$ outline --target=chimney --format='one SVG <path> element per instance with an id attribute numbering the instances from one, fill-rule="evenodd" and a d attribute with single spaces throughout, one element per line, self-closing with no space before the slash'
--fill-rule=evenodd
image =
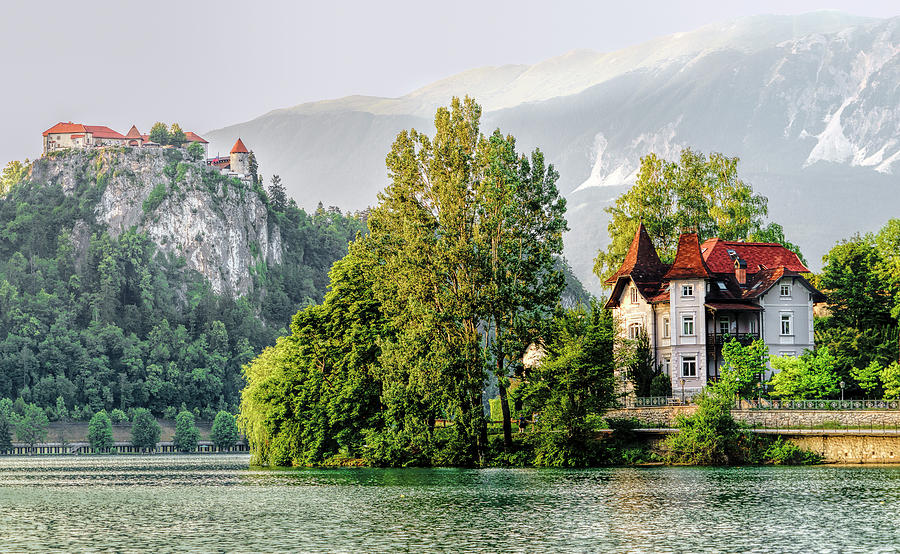
<path id="1" fill-rule="evenodd" d="M 738 282 L 742 287 L 746 285 L 747 279 L 747 270 L 746 272 L 747 265 L 746 261 L 739 257 L 738 256 L 734 263 L 735 273 L 735 277 Z"/>

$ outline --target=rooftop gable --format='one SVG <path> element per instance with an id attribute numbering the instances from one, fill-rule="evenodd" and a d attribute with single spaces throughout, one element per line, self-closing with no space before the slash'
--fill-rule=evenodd
<path id="1" fill-rule="evenodd" d="M 116 139 L 125 140 L 126 137 L 106 126 L 90 126 L 84 125 L 85 131 L 93 134 L 94 138 Z"/>
<path id="2" fill-rule="evenodd" d="M 142 135 L 141 134 L 135 125 L 132 125 L 132 126 L 128 132 L 125 136 L 126 138 L 131 139 L 142 139 Z"/>
<path id="3" fill-rule="evenodd" d="M 692 233 L 682 233 L 680 236 L 675 260 L 663 278 L 667 280 L 675 279 L 698 278 L 706 278 L 710 277 L 710 272 L 701 254 L 698 233 L 690 232 Z"/>
<path id="4" fill-rule="evenodd" d="M 185 134 L 185 140 L 189 142 L 209 143 L 204 139 L 195 133 L 188 131 Z"/>
<path id="5" fill-rule="evenodd" d="M 659 281 L 666 268 L 661 262 L 644 225 L 640 222 L 628 251 L 620 267 L 615 274 L 605 281 L 605 285 L 614 285 L 621 276 L 630 276 L 637 282 L 648 282 Z"/>
<path id="6" fill-rule="evenodd" d="M 70 121 L 68 122 L 60 122 L 43 132 L 42 135 L 46 136 L 50 134 L 85 133 L 86 131 L 85 126 L 79 123 L 77 124 Z"/>

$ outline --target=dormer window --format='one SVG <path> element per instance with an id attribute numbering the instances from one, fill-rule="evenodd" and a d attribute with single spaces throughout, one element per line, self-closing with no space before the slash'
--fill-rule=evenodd
<path id="1" fill-rule="evenodd" d="M 681 287 L 681 296 L 685 298 L 694 298 L 694 288 L 693 284 L 683 284 Z"/>
<path id="2" fill-rule="evenodd" d="M 790 298 L 791 296 L 791 290 L 792 288 L 790 284 L 781 284 L 780 287 L 780 297 L 785 298 Z"/>
<path id="3" fill-rule="evenodd" d="M 636 288 L 637 287 L 632 286 L 631 288 L 630 286 L 630 300 L 632 304 L 637 304 L 638 302 L 638 292 Z"/>

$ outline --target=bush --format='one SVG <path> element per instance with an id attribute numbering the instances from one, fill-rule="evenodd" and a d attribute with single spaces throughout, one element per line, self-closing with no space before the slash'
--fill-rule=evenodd
<path id="1" fill-rule="evenodd" d="M 178 409 L 174 406 L 167 406 L 163 411 L 162 418 L 168 420 L 174 420 L 178 413 Z"/>
<path id="2" fill-rule="evenodd" d="M 89 424 L 88 439 L 94 452 L 107 452 L 113 445 L 112 423 L 105 410 L 101 410 L 92 417 Z"/>
<path id="3" fill-rule="evenodd" d="M 739 451 L 740 428 L 731 415 L 732 399 L 715 389 L 715 385 L 710 385 L 700 394 L 697 411 L 691 416 L 679 415 L 675 422 L 680 432 L 668 436 L 665 441 L 669 451 L 668 462 L 695 465 L 716 465 L 727 464 Z"/>
<path id="4" fill-rule="evenodd" d="M 231 448 L 238 440 L 239 436 L 235 418 L 233 415 L 226 411 L 222 410 L 217 413 L 211 431 L 211 438 L 216 447 L 220 449 Z"/>
<path id="5" fill-rule="evenodd" d="M 163 183 L 158 183 L 151 191 L 147 198 L 143 203 L 142 207 L 145 214 L 151 213 L 162 203 L 166 196 L 166 185 Z"/>
<path id="6" fill-rule="evenodd" d="M 820 463 L 822 459 L 817 453 L 803 449 L 798 446 L 783 439 L 780 435 L 766 450 L 764 456 L 764 462 L 779 465 L 807 465 Z"/>
<path id="7" fill-rule="evenodd" d="M 663 374 L 659 374 L 652 379 L 650 386 L 650 396 L 664 397 L 668 397 L 672 395 L 672 384 L 670 376 Z"/>
<path id="8" fill-rule="evenodd" d="M 184 409 L 177 415 L 176 420 L 174 443 L 177 450 L 181 452 L 188 452 L 196 450 L 199 439 L 199 431 L 195 424 L 194 414 Z"/>

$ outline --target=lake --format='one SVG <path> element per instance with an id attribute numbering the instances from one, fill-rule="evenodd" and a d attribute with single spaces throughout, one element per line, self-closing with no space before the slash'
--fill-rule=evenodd
<path id="1" fill-rule="evenodd" d="M 275 470 L 247 469 L 247 455 L 200 455 L 196 456 L 0 457 L 0 550 L 217 551 L 268 552 L 297 551 L 416 551 L 547 552 L 574 551 L 697 552 L 900 551 L 900 466 L 855 466 L 708 468 L 661 467 L 579 470 L 486 469 L 404 469 Z"/>

